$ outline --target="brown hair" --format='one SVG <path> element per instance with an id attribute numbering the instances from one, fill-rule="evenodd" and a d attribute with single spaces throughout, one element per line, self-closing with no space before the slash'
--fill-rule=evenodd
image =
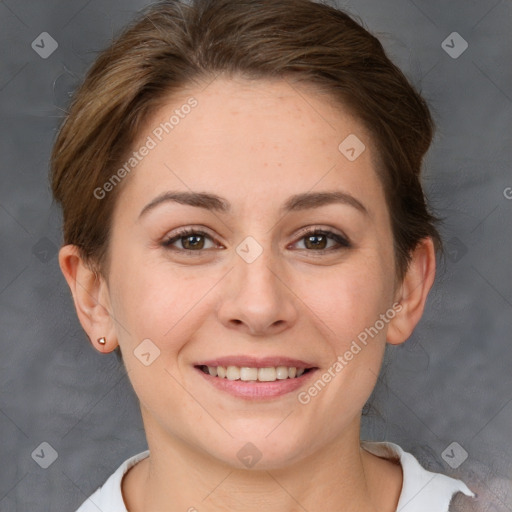
<path id="1" fill-rule="evenodd" d="M 393 233 L 397 281 L 403 280 L 414 249 L 423 238 L 432 237 L 436 250 L 442 251 L 442 240 L 434 224 L 440 220 L 429 213 L 420 180 L 422 160 L 432 141 L 434 126 L 427 104 L 402 73 L 388 58 L 379 40 L 345 13 L 331 6 L 309 0 L 191 0 L 190 4 L 179 1 L 165 1 L 150 5 L 99 55 L 76 93 L 56 139 L 51 157 L 50 178 L 54 197 L 62 205 L 64 244 L 77 244 L 84 259 L 106 277 L 108 244 L 113 208 L 123 183 L 116 185 L 104 200 L 96 199 L 93 191 L 108 181 L 129 150 L 149 116 L 169 100 L 171 94 L 193 84 L 211 80 L 220 73 L 251 79 L 291 79 L 321 88 L 360 120 L 371 135 L 378 160 L 376 168 L 383 185 Z"/>

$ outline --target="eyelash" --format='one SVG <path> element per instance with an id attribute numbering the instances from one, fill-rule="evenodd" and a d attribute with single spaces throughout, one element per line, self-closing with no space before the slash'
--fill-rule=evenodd
<path id="1" fill-rule="evenodd" d="M 316 228 L 301 232 L 298 241 L 302 240 L 307 237 L 321 235 L 338 243 L 338 247 L 333 247 L 326 249 L 302 249 L 300 250 L 321 255 L 331 251 L 338 251 L 352 247 L 351 243 L 344 237 L 332 231 Z M 164 240 L 161 245 L 167 249 L 186 253 L 192 255 L 198 255 L 209 249 L 203 249 L 197 250 L 174 248 L 170 246 L 182 238 L 186 238 L 187 236 L 196 235 L 202 236 L 214 241 L 214 239 L 207 233 L 200 229 L 186 228 L 179 231 L 171 237 Z"/>

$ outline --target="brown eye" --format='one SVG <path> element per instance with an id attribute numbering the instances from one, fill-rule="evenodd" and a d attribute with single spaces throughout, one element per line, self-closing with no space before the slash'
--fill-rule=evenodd
<path id="1" fill-rule="evenodd" d="M 182 241 L 182 245 L 185 249 L 189 250 L 198 249 L 202 249 L 204 246 L 204 239 L 203 235 L 192 234 L 194 235 L 188 235 L 184 237 L 180 237 Z"/>
<path id="2" fill-rule="evenodd" d="M 321 230 L 317 229 L 306 233 L 302 236 L 300 240 L 304 240 L 306 249 L 309 249 L 313 251 L 323 251 L 338 250 L 343 248 L 347 248 L 351 246 L 347 239 L 331 231 Z M 332 247 L 327 247 L 328 241 L 333 241 L 337 243 Z"/>
<path id="3" fill-rule="evenodd" d="M 311 249 L 317 249 L 324 250 L 328 241 L 327 235 L 319 234 L 314 234 L 316 235 L 311 235 L 304 237 L 305 243 L 306 248 Z"/>
<path id="4" fill-rule="evenodd" d="M 210 235 L 203 231 L 197 230 L 184 230 L 162 242 L 162 246 L 175 250 L 182 250 L 186 251 L 199 252 L 205 248 L 205 240 L 207 239 L 213 241 Z M 172 247 L 176 242 L 180 242 L 182 247 Z"/>

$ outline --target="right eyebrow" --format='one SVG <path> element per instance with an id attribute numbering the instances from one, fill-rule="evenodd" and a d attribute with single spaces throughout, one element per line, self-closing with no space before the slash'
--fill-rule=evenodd
<path id="1" fill-rule="evenodd" d="M 231 211 L 231 206 L 226 200 L 214 194 L 193 192 L 185 192 L 169 191 L 159 195 L 155 198 L 143 208 L 139 215 L 139 218 L 162 203 L 170 201 L 176 202 L 180 204 L 218 211 L 222 213 L 227 213 Z"/>

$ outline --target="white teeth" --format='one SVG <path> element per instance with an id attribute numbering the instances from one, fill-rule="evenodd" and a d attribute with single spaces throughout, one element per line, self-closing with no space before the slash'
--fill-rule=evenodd
<path id="1" fill-rule="evenodd" d="M 258 368 L 243 367 L 241 368 L 240 369 L 240 379 L 243 381 L 254 381 L 258 380 Z"/>
<path id="2" fill-rule="evenodd" d="M 233 380 L 251 381 L 272 382 L 278 380 L 283 380 L 289 378 L 297 378 L 304 374 L 305 370 L 304 368 L 288 367 L 284 366 L 259 368 L 230 366 L 226 367 L 220 366 L 215 367 L 203 366 L 211 376 Z"/>
<path id="3" fill-rule="evenodd" d="M 240 368 L 233 366 L 228 366 L 226 372 L 226 378 L 229 380 L 236 380 L 240 379 Z"/>
<path id="4" fill-rule="evenodd" d="M 276 368 L 276 378 L 280 380 L 288 378 L 288 368 L 284 366 L 280 366 Z"/>
<path id="5" fill-rule="evenodd" d="M 258 380 L 261 381 L 273 381 L 277 380 L 276 371 L 276 369 L 272 367 L 268 368 L 259 368 L 258 371 Z"/>

